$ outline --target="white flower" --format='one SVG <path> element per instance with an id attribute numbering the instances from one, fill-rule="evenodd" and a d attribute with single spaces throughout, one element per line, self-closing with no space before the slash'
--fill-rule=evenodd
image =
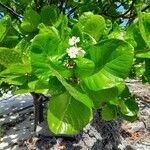
<path id="1" fill-rule="evenodd" d="M 83 49 L 79 47 L 80 48 L 75 47 L 71 47 L 67 49 L 68 56 L 71 58 L 76 58 L 77 56 L 81 57 L 85 57 L 84 56 L 86 53 Z"/>
<path id="2" fill-rule="evenodd" d="M 83 56 L 87 53 L 81 48 L 78 48 L 78 54 L 77 55 L 81 57 L 85 57 Z"/>
<path id="3" fill-rule="evenodd" d="M 76 57 L 78 54 L 79 49 L 76 47 L 71 47 L 67 49 L 68 56 L 71 58 L 76 58 Z"/>
<path id="4" fill-rule="evenodd" d="M 74 45 L 79 42 L 80 42 L 80 38 L 78 37 L 73 36 L 73 37 L 69 39 L 69 45 L 73 46 Z"/>

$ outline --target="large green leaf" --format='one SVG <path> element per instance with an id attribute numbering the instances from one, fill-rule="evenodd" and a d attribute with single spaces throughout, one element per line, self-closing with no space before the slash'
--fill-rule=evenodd
<path id="1" fill-rule="evenodd" d="M 43 33 L 39 34 L 34 38 L 32 43 L 30 47 L 31 55 L 32 72 L 33 70 L 34 74 L 41 76 L 48 76 L 52 73 L 51 72 L 48 67 L 48 61 L 56 54 L 59 42 L 60 42 L 59 36 L 58 36 L 57 32 L 53 31 L 51 32 Z M 50 31 L 49 29 L 48 31 Z"/>
<path id="2" fill-rule="evenodd" d="M 16 63 L 21 62 L 21 56 L 18 52 L 13 49 L 9 49 L 4 47 L 0 47 L 0 64 L 6 66 L 6 67 L 12 64 L 12 63 Z"/>
<path id="3" fill-rule="evenodd" d="M 11 84 L 17 85 L 21 85 L 28 80 L 28 76 L 30 76 L 31 72 L 31 67 L 30 63 L 28 59 L 23 59 L 24 57 L 24 55 L 21 55 L 21 52 L 16 50 L 17 49 L 10 49 L 1 47 L 0 50 L 0 64 L 1 64 L 6 67 L 3 71 L 0 72 L 0 76 L 3 78 L 1 80 L 4 82 Z"/>
<path id="4" fill-rule="evenodd" d="M 145 41 L 144 40 L 141 35 L 138 24 L 137 22 L 132 24 L 127 28 L 127 31 L 125 37 L 126 41 L 130 43 L 130 44 L 134 46 L 135 50 L 139 51 L 140 49 L 140 51 L 143 50 L 146 45 Z"/>
<path id="5" fill-rule="evenodd" d="M 98 91 L 94 91 L 88 90 L 88 94 L 93 101 L 94 105 L 95 108 L 99 108 L 103 106 L 103 105 L 111 100 L 115 99 L 118 95 L 118 91 L 117 87 L 112 87 L 114 88 L 105 89 Z"/>
<path id="6" fill-rule="evenodd" d="M 68 17 L 66 15 L 62 15 L 62 13 L 59 17 L 58 21 L 55 23 L 55 26 L 59 31 L 61 39 L 64 40 L 67 38 L 68 38 L 69 35 L 71 30 L 68 26 L 69 26 L 68 23 Z"/>
<path id="7" fill-rule="evenodd" d="M 59 80 L 54 76 L 53 76 L 49 78 L 49 93 L 51 93 L 51 96 L 54 96 L 62 94 L 65 90 L 64 86 L 63 86 Z"/>
<path id="8" fill-rule="evenodd" d="M 0 71 L 0 76 L 4 78 L 0 79 L 4 82 L 5 82 L 9 84 L 19 85 L 23 85 L 24 83 L 29 81 L 31 77 L 31 68 L 30 64 L 22 63 L 13 63 L 10 65 L 5 69 L 1 72 Z"/>
<path id="9" fill-rule="evenodd" d="M 76 64 L 75 71 L 76 76 L 80 78 L 82 78 L 92 75 L 93 71 L 94 73 L 95 66 L 94 62 L 88 59 L 84 58 L 78 58 L 74 60 Z"/>
<path id="10" fill-rule="evenodd" d="M 48 80 L 50 76 L 56 76 L 57 78 L 70 94 L 72 96 L 77 100 L 83 103 L 89 107 L 91 108 L 93 105 L 92 101 L 87 95 L 80 92 L 66 81 L 65 78 L 69 79 L 70 75 L 70 70 L 66 69 L 66 68 L 61 60 L 60 61 L 61 55 L 60 56 L 59 53 L 58 49 L 59 41 L 60 41 L 58 35 L 54 32 L 53 34 L 43 33 L 38 35 L 34 38 L 30 48 L 31 54 L 31 58 L 32 70 L 36 76 L 37 75 L 40 78 L 47 80 Z"/>
<path id="11" fill-rule="evenodd" d="M 49 61 L 52 61 L 54 64 L 55 62 L 56 67 L 61 73 L 63 76 L 67 78 L 67 77 L 71 76 L 71 71 L 66 69 L 66 68 L 61 60 L 63 56 L 62 53 L 63 45 L 60 49 L 60 43 L 61 45 L 60 39 L 59 37 L 56 29 L 53 30 L 47 33 L 43 33 L 39 34 L 34 38 L 32 43 L 30 47 L 31 55 L 31 59 L 32 69 L 33 73 L 37 75 L 40 78 L 48 78 L 52 73 L 50 69 L 49 68 Z"/>
<path id="12" fill-rule="evenodd" d="M 117 107 L 113 105 L 107 104 L 108 105 L 104 106 L 101 113 L 103 121 L 104 120 L 109 121 L 117 118 Z"/>
<path id="13" fill-rule="evenodd" d="M 23 22 L 22 22 L 21 26 L 24 31 L 28 32 L 32 32 L 36 30 L 38 25 L 40 22 L 40 15 L 35 11 L 30 8 L 27 8 L 24 14 Z"/>
<path id="14" fill-rule="evenodd" d="M 44 6 L 41 11 L 40 15 L 41 17 L 41 21 L 46 25 L 52 25 L 57 21 L 58 17 L 57 7 L 54 5 L 50 6 Z"/>
<path id="15" fill-rule="evenodd" d="M 82 35 L 83 37 L 82 32 L 81 30 L 77 24 L 75 24 L 72 28 L 71 33 L 72 35 L 80 38 L 80 41 L 83 41 L 83 38 Z"/>
<path id="16" fill-rule="evenodd" d="M 39 80 L 37 79 L 36 81 L 36 77 L 33 81 L 29 81 L 28 86 L 28 87 L 30 90 L 31 91 L 37 93 L 47 94 L 49 89 L 49 86 L 47 81 Z"/>
<path id="17" fill-rule="evenodd" d="M 9 16 L 5 16 L 4 18 L 0 19 L 0 43 L 2 41 L 6 34 L 11 24 L 11 20 Z"/>
<path id="18" fill-rule="evenodd" d="M 117 39 L 124 40 L 124 30 L 121 29 L 119 24 L 115 23 L 113 25 L 113 29 L 108 36 L 109 39 Z"/>
<path id="19" fill-rule="evenodd" d="M 149 82 L 150 84 L 150 59 L 148 58 L 149 59 L 145 59 L 145 66 L 144 79 L 145 82 Z"/>
<path id="20" fill-rule="evenodd" d="M 72 84 L 67 83 L 67 82 L 55 68 L 54 70 L 55 66 L 55 65 L 50 62 L 49 69 L 50 67 L 50 69 L 53 73 L 53 75 L 57 77 L 57 78 L 69 93 L 72 97 L 78 101 L 82 102 L 83 104 L 90 108 L 94 107 L 93 106 L 93 103 L 91 99 L 85 94 L 81 92 L 71 85 Z"/>
<path id="21" fill-rule="evenodd" d="M 141 58 L 150 58 L 150 51 L 145 51 L 147 50 L 143 51 L 139 53 L 136 54 L 136 57 Z"/>
<path id="22" fill-rule="evenodd" d="M 97 91 L 93 91 L 86 88 L 86 86 L 82 85 L 82 89 L 83 87 L 84 89 L 92 100 L 93 100 L 94 106 L 94 108 L 98 109 L 103 107 L 105 104 L 109 102 L 110 104 L 118 106 L 117 105 L 119 104 L 119 100 L 118 96 L 120 96 L 120 94 L 124 91 L 125 87 L 125 83 L 123 82 L 122 82 L 115 87 L 110 88 L 106 89 L 104 89 Z"/>
<path id="23" fill-rule="evenodd" d="M 128 86 L 126 86 L 123 91 L 119 97 L 119 101 L 118 105 L 121 113 L 123 116 L 127 116 L 128 118 L 136 116 L 139 110 L 138 105 L 135 100 L 136 100 L 131 94 L 129 90 Z"/>
<path id="24" fill-rule="evenodd" d="M 1 79 L 1 81 L 9 84 L 17 85 L 21 86 L 20 85 L 24 84 L 25 80 L 26 82 L 25 76 L 19 76 L 11 74 L 9 75 L 8 73 L 7 76 Z"/>
<path id="25" fill-rule="evenodd" d="M 120 101 L 120 112 L 124 115 L 129 117 L 133 117 L 136 116 L 139 110 L 138 104 L 137 104 L 133 98 L 130 99 L 123 101 L 124 100 Z"/>
<path id="26" fill-rule="evenodd" d="M 96 40 L 88 33 L 87 32 L 83 32 L 81 26 L 80 28 L 78 24 L 75 24 L 73 27 L 71 32 L 73 36 L 75 36 L 80 38 L 80 44 L 81 42 L 83 47 L 88 47 L 90 45 L 96 44 Z"/>
<path id="27" fill-rule="evenodd" d="M 91 109 L 87 107 L 82 103 L 78 101 L 75 100 L 70 94 L 66 92 L 66 93 L 60 95 L 55 97 L 52 97 L 49 103 L 48 110 L 48 114 L 47 118 L 49 127 L 53 133 L 54 132 L 56 134 L 72 134 L 79 133 L 82 128 L 84 127 L 91 121 L 92 117 L 92 109 Z"/>
<path id="28" fill-rule="evenodd" d="M 129 44 L 128 43 L 121 40 L 115 39 L 110 39 L 101 42 L 95 45 L 90 47 L 89 50 L 90 55 L 91 59 L 95 62 L 96 67 L 95 74 L 94 74 L 91 76 L 84 79 L 83 80 L 87 87 L 91 90 L 98 91 L 98 90 L 110 88 L 116 86 L 121 83 L 123 79 L 126 78 L 131 67 L 132 62 L 133 58 L 133 47 Z"/>
<path id="29" fill-rule="evenodd" d="M 89 12 L 85 13 L 79 18 L 78 26 L 80 27 L 81 31 L 85 32 L 89 34 L 98 41 L 102 35 L 104 31 L 105 27 L 105 21 L 103 17 L 99 15 L 95 15 Z"/>
<path id="30" fill-rule="evenodd" d="M 13 63 L 11 64 L 6 68 L 8 69 L 6 69 L 2 72 L 0 74 L 3 75 L 11 74 L 12 75 L 24 75 L 22 74 L 26 75 L 24 74 L 30 74 L 31 72 L 31 68 L 30 64 L 17 63 Z"/>
<path id="31" fill-rule="evenodd" d="M 145 41 L 150 48 L 150 13 L 139 13 L 139 28 L 142 36 Z"/>
<path id="32" fill-rule="evenodd" d="M 33 52 L 36 54 L 44 54 L 48 56 L 52 56 L 57 54 L 58 52 L 57 50 L 58 46 L 59 42 L 60 44 L 60 39 L 58 33 L 58 31 L 54 28 L 52 28 L 48 30 L 50 32 L 38 34 L 32 41 L 31 50 Z"/>

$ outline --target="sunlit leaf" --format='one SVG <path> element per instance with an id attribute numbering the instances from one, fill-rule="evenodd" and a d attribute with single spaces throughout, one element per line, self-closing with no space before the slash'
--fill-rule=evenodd
<path id="1" fill-rule="evenodd" d="M 67 92 L 55 97 L 52 97 L 51 101 L 49 103 L 48 110 L 48 114 L 47 118 L 49 127 L 53 133 L 54 132 L 56 134 L 74 134 L 80 132 L 80 130 L 90 122 L 92 118 L 92 110 L 84 105 L 84 104 L 76 100 Z"/>
<path id="2" fill-rule="evenodd" d="M 94 74 L 91 76 L 84 79 L 83 80 L 87 87 L 91 90 L 97 91 L 103 89 L 111 88 L 118 85 L 125 78 L 126 78 L 129 72 L 133 59 L 133 47 L 127 43 L 123 41 L 115 39 L 111 39 L 109 40 L 103 41 L 89 48 L 89 51 L 91 58 L 95 63 L 96 67 L 95 74 Z"/>

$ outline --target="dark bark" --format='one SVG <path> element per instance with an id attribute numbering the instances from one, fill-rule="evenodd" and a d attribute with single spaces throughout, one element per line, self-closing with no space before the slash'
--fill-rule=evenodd
<path id="1" fill-rule="evenodd" d="M 32 91 L 31 95 L 33 96 L 34 111 L 34 131 L 36 131 L 36 129 L 37 125 L 44 121 L 43 108 L 43 99 L 44 101 L 43 97 L 44 98 L 42 94 L 33 93 Z"/>

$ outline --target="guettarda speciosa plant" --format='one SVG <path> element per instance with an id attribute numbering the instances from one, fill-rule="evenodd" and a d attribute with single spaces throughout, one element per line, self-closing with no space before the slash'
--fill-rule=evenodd
<path id="1" fill-rule="evenodd" d="M 48 125 L 51 131 L 57 134 L 73 134 L 77 133 L 89 123 L 93 118 L 93 109 L 101 109 L 102 119 L 108 120 L 117 119 L 120 115 L 129 120 L 134 120 L 137 116 L 138 109 L 137 105 L 129 95 L 127 88 L 125 85 L 124 80 L 128 75 L 132 64 L 134 54 L 133 52 L 134 48 L 127 41 L 109 37 L 109 32 L 105 20 L 102 16 L 93 14 L 92 12 L 83 13 L 78 20 L 68 19 L 66 15 L 60 14 L 48 22 L 44 21 L 44 15 L 49 8 L 53 13 L 57 12 L 56 8 L 52 6 L 48 6 L 43 8 L 40 15 L 30 8 L 26 9 L 24 17 L 20 26 L 21 27 L 16 29 L 23 34 L 17 44 L 12 48 L 6 45 L 5 47 L 0 47 L 0 54 L 1 74 L 0 72 L 1 81 L 16 86 L 15 94 L 25 93 L 50 94 L 51 96 L 48 106 L 47 117 Z M 4 29 L 6 29 L 10 21 L 10 16 L 5 16 L 0 22 Z"/>

